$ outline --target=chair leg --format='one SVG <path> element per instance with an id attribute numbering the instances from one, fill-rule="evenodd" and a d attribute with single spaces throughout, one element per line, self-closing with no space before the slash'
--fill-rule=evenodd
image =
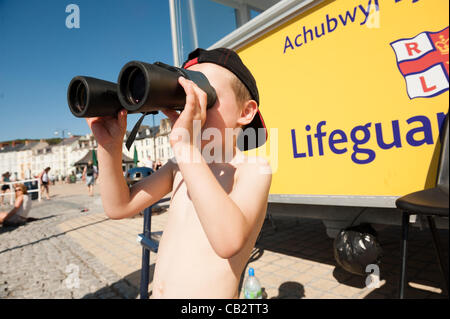
<path id="1" fill-rule="evenodd" d="M 267 216 L 269 220 L 271 223 L 272 227 L 274 231 L 277 231 L 277 227 L 273 218 L 272 214 L 270 213 L 268 213 Z"/>
<path id="2" fill-rule="evenodd" d="M 440 269 L 441 272 L 444 280 L 445 290 L 446 288 L 445 294 L 446 292 L 448 296 L 448 277 L 446 271 L 445 273 L 444 259 L 442 258 L 440 241 L 436 229 L 435 221 L 433 217 L 434 216 L 427 216 L 429 227 L 431 231 L 433 239 L 433 242 L 437 257 Z"/>
<path id="3" fill-rule="evenodd" d="M 149 281 L 149 277 L 150 255 L 150 251 L 146 247 L 142 247 L 141 275 L 140 288 L 140 299 L 148 299 L 149 297 L 148 289 Z M 143 233 L 144 237 L 151 239 L 151 218 L 153 205 L 144 210 L 144 218 Z"/>
<path id="4" fill-rule="evenodd" d="M 409 226 L 409 218 L 410 214 L 406 212 L 402 212 L 402 231 L 401 254 L 401 269 L 400 278 L 399 295 L 399 299 L 404 299 L 404 291 L 406 282 L 406 271 L 407 249 L 407 245 Z"/>

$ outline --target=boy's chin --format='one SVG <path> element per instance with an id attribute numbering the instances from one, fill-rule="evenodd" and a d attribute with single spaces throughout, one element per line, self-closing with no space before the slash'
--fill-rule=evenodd
<path id="1" fill-rule="evenodd" d="M 220 141 L 214 140 L 202 140 L 201 143 L 201 149 L 202 151 L 206 148 L 210 150 L 215 148 L 219 148 L 222 149 L 223 145 L 223 141 L 219 140 Z"/>
<path id="2" fill-rule="evenodd" d="M 226 143 L 223 141 L 218 140 L 220 141 L 201 141 L 201 151 L 209 152 L 213 152 L 215 150 L 220 150 L 220 152 L 227 152 L 227 153 L 234 150 L 235 146 L 232 142 L 230 143 Z"/>

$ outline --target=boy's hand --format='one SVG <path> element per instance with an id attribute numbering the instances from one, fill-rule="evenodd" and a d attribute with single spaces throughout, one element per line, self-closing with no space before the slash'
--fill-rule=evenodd
<path id="1" fill-rule="evenodd" d="M 116 117 L 109 116 L 101 117 L 86 118 L 86 121 L 96 139 L 97 143 L 106 149 L 119 146 L 122 147 L 123 139 L 126 131 L 127 123 L 127 110 L 121 110 Z"/>
<path id="2" fill-rule="evenodd" d="M 162 112 L 169 118 L 172 123 L 172 132 L 170 135 L 170 143 L 173 148 L 179 141 L 186 142 L 186 135 L 184 140 L 182 134 L 183 131 L 189 134 L 189 145 L 193 145 L 195 140 L 206 120 L 207 94 L 193 82 L 182 77 L 179 78 L 179 83 L 184 89 L 186 93 L 186 104 L 184 110 L 179 114 L 173 110 L 163 110 Z M 194 121 L 198 121 L 199 125 L 194 126 Z"/>

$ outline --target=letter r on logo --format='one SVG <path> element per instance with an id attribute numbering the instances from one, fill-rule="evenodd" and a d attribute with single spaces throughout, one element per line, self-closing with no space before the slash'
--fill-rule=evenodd
<path id="1" fill-rule="evenodd" d="M 409 56 L 413 56 L 413 51 L 414 51 L 418 54 L 422 53 L 421 52 L 418 48 L 418 43 L 416 42 L 412 42 L 410 43 L 405 43 L 406 48 Z"/>

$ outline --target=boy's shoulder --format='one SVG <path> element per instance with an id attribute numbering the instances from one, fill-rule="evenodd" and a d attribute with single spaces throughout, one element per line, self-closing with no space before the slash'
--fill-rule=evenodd
<path id="1" fill-rule="evenodd" d="M 272 169 L 270 164 L 266 158 L 258 156 L 249 156 L 243 153 L 240 154 L 240 155 L 233 159 L 232 164 L 235 168 L 234 179 L 250 177 L 248 178 L 255 178 L 256 180 L 267 179 L 271 180 L 272 173 Z M 171 171 L 174 176 L 179 170 L 178 164 L 174 158 L 172 158 L 164 165 Z"/>
<path id="2" fill-rule="evenodd" d="M 236 166 L 238 177 L 250 176 L 254 178 L 261 179 L 265 179 L 270 178 L 272 174 L 272 170 L 270 164 L 266 158 L 258 156 L 249 156 L 245 154 L 242 154 L 239 159 L 236 160 Z"/>
<path id="3" fill-rule="evenodd" d="M 245 155 L 235 166 L 236 170 L 234 178 L 233 190 L 230 195 L 236 203 L 240 203 L 241 209 L 245 207 L 249 215 L 262 213 L 264 205 L 267 201 L 272 179 L 272 172 L 270 164 L 265 158 L 254 156 L 249 156 Z"/>

